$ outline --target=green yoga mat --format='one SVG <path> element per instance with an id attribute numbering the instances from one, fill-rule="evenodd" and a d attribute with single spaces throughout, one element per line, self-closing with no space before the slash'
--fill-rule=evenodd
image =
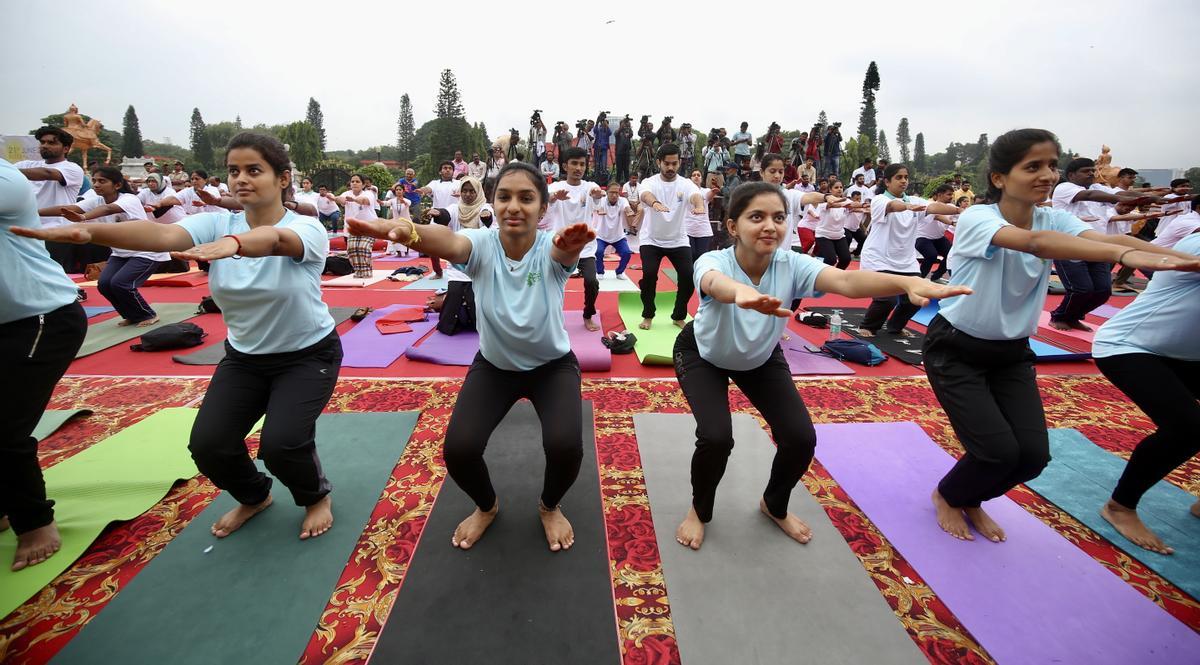
<path id="1" fill-rule="evenodd" d="M 640 362 L 645 365 L 672 365 L 674 341 L 681 329 L 670 319 L 670 313 L 674 306 L 676 291 L 656 293 L 656 315 L 650 330 L 643 330 L 638 327 L 642 320 L 642 306 L 639 293 L 619 293 L 619 312 L 626 329 L 634 333 L 637 339 L 634 350 Z M 693 318 L 689 315 L 686 320 Z"/>
<path id="2" fill-rule="evenodd" d="M 317 421 L 317 441 L 325 473 L 333 485 L 334 527 L 322 536 L 303 541 L 298 538 L 303 511 L 295 506 L 288 491 L 277 481 L 272 489 L 275 504 L 227 538 L 218 539 L 209 532 L 213 522 L 236 503 L 224 492 L 200 514 L 59 653 L 54 663 L 95 663 L 99 653 L 107 663 L 295 663 L 300 658 L 417 421 L 417 412 L 324 414 Z"/>
<path id="3" fill-rule="evenodd" d="M 1194 597 L 1200 598 L 1200 522 L 1190 512 L 1190 508 L 1197 498 L 1186 491 L 1165 481 L 1158 482 L 1144 495 L 1137 509 L 1140 519 L 1176 551 L 1173 555 L 1162 555 L 1143 549 L 1124 538 L 1098 512 L 1109 498 L 1126 466 L 1126 461 L 1100 448 L 1075 429 L 1050 430 L 1051 462 L 1038 478 L 1026 483 L 1033 490 L 1107 539 L 1132 557 L 1140 561 Z"/>
<path id="4" fill-rule="evenodd" d="M 33 432 L 32 435 L 36 440 L 41 441 L 48 437 L 59 429 L 68 421 L 76 417 L 85 417 L 94 413 L 88 409 L 77 409 L 75 410 L 48 410 L 44 412 Z"/>
<path id="5" fill-rule="evenodd" d="M 662 272 L 672 281 L 678 284 L 678 272 L 673 268 L 661 268 Z"/>
<path id="6" fill-rule="evenodd" d="M 151 326 L 144 327 L 116 325 L 123 320 L 118 316 L 89 326 L 83 343 L 75 358 L 81 358 L 136 338 L 147 332 L 168 324 L 181 322 L 197 315 L 197 305 L 188 303 L 158 303 L 153 306 L 159 318 L 159 322 Z"/>
<path id="7" fill-rule="evenodd" d="M 4 616 L 37 593 L 71 565 L 111 522 L 133 519 L 152 507 L 165 496 L 176 481 L 198 474 L 186 447 L 196 409 L 172 408 L 162 410 L 49 468 L 44 473 L 48 496 L 55 501 L 55 517 L 62 540 L 62 549 L 45 562 L 14 573 L 9 568 L 17 541 L 11 530 L 0 534 L 0 616 Z"/>

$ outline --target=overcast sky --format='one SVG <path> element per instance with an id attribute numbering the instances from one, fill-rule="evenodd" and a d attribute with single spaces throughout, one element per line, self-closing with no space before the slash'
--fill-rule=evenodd
<path id="1" fill-rule="evenodd" d="M 1200 3 L 1188 1 L 1097 2 L 1007 0 L 989 3 L 959 2 L 663 2 L 647 0 L 584 4 L 557 2 L 373 2 L 210 0 L 204 2 L 27 3 L 5 0 L 7 53 L 0 68 L 5 101 L 0 106 L 0 134 L 23 134 L 72 103 L 119 132 L 127 104 L 136 106 L 144 138 L 187 145 L 190 111 L 197 106 L 208 123 L 241 117 L 245 126 L 302 120 L 311 95 L 323 108 L 329 150 L 394 144 L 400 96 L 411 94 L 417 126 L 431 118 L 441 69 L 455 71 L 469 122 L 485 122 L 493 138 L 513 126 L 526 133 L 531 108 L 543 108 L 548 122 L 594 117 L 600 111 L 673 116 L 702 130 L 748 121 L 757 135 L 773 120 L 788 128 L 809 128 L 821 110 L 853 131 L 857 124 L 863 76 L 869 61 L 877 61 L 883 83 L 877 99 L 878 120 L 897 158 L 896 126 L 908 116 L 912 134 L 924 132 L 928 153 L 940 151 L 951 141 L 974 142 L 982 131 L 994 137 L 1009 129 L 1034 125 L 1056 131 L 1065 147 L 1094 157 L 1104 142 L 1113 148 L 1114 164 L 1143 168 L 1191 167 L 1200 164 L 1199 94 L 1193 74 L 1200 51 L 1195 33 Z"/>

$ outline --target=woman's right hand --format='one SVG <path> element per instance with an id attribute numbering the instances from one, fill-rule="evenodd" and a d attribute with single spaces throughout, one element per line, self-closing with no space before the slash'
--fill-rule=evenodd
<path id="1" fill-rule="evenodd" d="M 1187 260 L 1140 250 L 1132 250 L 1124 253 L 1120 263 L 1129 268 L 1158 271 L 1159 270 L 1172 270 L 1192 272 L 1200 272 L 1200 259 Z"/>
<path id="2" fill-rule="evenodd" d="M 790 316 L 791 312 L 783 307 L 780 299 L 761 293 L 751 287 L 740 284 L 735 297 L 735 303 L 739 308 L 751 310 L 770 315 L 786 318 Z"/>
<path id="3" fill-rule="evenodd" d="M 355 236 L 372 237 L 378 239 L 391 239 L 399 241 L 398 239 L 392 237 L 388 232 L 393 230 L 393 222 L 402 220 L 383 220 L 377 219 L 372 221 L 348 218 L 345 221 L 346 229 L 349 234 Z"/>
<path id="4" fill-rule="evenodd" d="M 89 230 L 83 227 L 74 224 L 47 228 L 31 228 L 15 226 L 9 227 L 10 232 L 16 235 L 45 241 L 75 244 L 86 244 L 91 242 L 92 236 Z"/>

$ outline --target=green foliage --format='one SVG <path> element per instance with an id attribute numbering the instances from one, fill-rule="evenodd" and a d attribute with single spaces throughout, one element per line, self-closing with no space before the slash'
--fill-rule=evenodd
<path id="1" fill-rule="evenodd" d="M 198 108 L 193 108 L 190 124 L 190 148 L 196 162 L 205 169 L 211 169 L 214 163 L 213 145 L 207 133 L 205 124 Z"/>
<path id="2" fill-rule="evenodd" d="M 316 162 L 306 174 L 313 182 L 314 189 L 324 186 L 333 192 L 339 192 L 346 188 L 350 175 L 356 171 L 350 163 L 337 159 L 328 158 Z"/>
<path id="3" fill-rule="evenodd" d="M 282 129 L 278 138 L 284 143 L 288 145 L 290 157 L 300 171 L 307 172 L 311 167 L 322 159 L 322 152 L 320 146 L 320 138 L 317 128 L 305 121 L 290 123 Z"/>
<path id="4" fill-rule="evenodd" d="M 471 146 L 479 141 L 477 134 L 467 122 L 460 117 L 446 117 L 434 120 L 429 139 L 429 153 L 432 159 L 436 162 L 452 158 L 455 150 L 461 150 L 465 153 L 472 149 Z"/>
<path id="5" fill-rule="evenodd" d="M 816 124 L 823 128 L 828 125 L 828 118 L 825 110 L 822 109 L 819 114 Z"/>
<path id="6" fill-rule="evenodd" d="M 144 140 L 143 143 L 146 155 L 152 155 L 156 157 L 165 158 L 171 161 L 178 160 L 184 163 L 186 169 L 195 165 L 191 152 L 185 148 L 171 144 L 158 143 L 150 140 Z"/>
<path id="7" fill-rule="evenodd" d="M 1188 179 L 1195 186 L 1200 185 L 1200 166 L 1192 167 L 1186 170 L 1182 177 Z"/>
<path id="8" fill-rule="evenodd" d="M 397 145 L 399 156 L 399 161 L 411 161 L 416 157 L 415 128 L 410 97 L 406 92 L 401 99 L 398 123 L 398 136 Z"/>
<path id="9" fill-rule="evenodd" d="M 891 162 L 890 148 L 884 131 L 879 129 L 878 136 L 878 158 Z"/>
<path id="10" fill-rule="evenodd" d="M 915 139 L 915 144 L 913 160 L 915 169 L 920 172 L 924 172 L 927 167 L 927 157 L 923 133 L 918 132 Z"/>
<path id="11" fill-rule="evenodd" d="M 123 139 L 121 146 L 121 151 L 124 155 L 133 156 L 143 156 L 145 152 L 137 115 L 134 107 L 129 105 L 125 114 L 122 133 Z"/>
<path id="12" fill-rule="evenodd" d="M 111 148 L 113 163 L 119 163 L 123 155 L 122 147 L 123 143 L 123 136 L 119 133 L 109 130 L 102 125 L 98 135 L 100 142 Z M 53 114 L 42 118 L 40 126 L 64 127 L 63 114 Z M 93 149 L 88 152 L 88 164 L 103 162 L 106 156 L 105 151 L 98 149 Z M 77 151 L 70 154 L 69 159 L 76 163 L 83 163 L 80 155 Z M 80 114 L 85 124 L 93 118 L 84 114 Z M 37 127 L 29 131 L 30 136 L 35 134 Z"/>
<path id="13" fill-rule="evenodd" d="M 214 152 L 214 155 L 219 157 L 224 151 L 230 140 L 237 134 L 245 131 L 241 125 L 240 118 L 234 122 L 224 121 L 205 125 L 205 132 Z"/>
<path id="14" fill-rule="evenodd" d="M 427 153 L 417 155 L 411 162 L 409 167 L 415 170 L 417 180 L 421 183 L 426 183 L 438 176 L 436 170 L 432 157 Z"/>
<path id="15" fill-rule="evenodd" d="M 905 116 L 900 122 L 897 129 L 896 139 L 899 147 L 900 155 L 900 161 L 903 163 L 910 163 L 911 157 L 909 146 L 911 140 L 908 120 Z"/>
<path id="16" fill-rule="evenodd" d="M 871 138 L 865 135 L 860 135 L 857 139 L 853 138 L 846 142 L 840 164 L 839 178 L 845 183 L 851 182 L 850 176 L 854 170 L 860 166 L 864 160 L 868 158 L 875 159 L 877 155 L 876 147 Z"/>
<path id="17" fill-rule="evenodd" d="M 925 198 L 930 198 L 936 188 L 943 184 L 947 183 L 952 179 L 954 174 L 952 172 L 936 176 L 924 181 L 921 186 L 921 196 Z M 972 188 L 976 191 L 980 191 L 980 188 L 976 187 L 976 183 L 972 181 Z"/>
<path id="18" fill-rule="evenodd" d="M 877 135 L 877 123 L 875 101 L 875 92 L 880 89 L 880 78 L 876 63 L 871 61 L 866 72 L 862 88 L 863 99 L 858 128 L 858 134 L 873 137 Z"/>
<path id="19" fill-rule="evenodd" d="M 436 117 L 440 119 L 453 118 L 463 119 L 465 113 L 455 77 L 451 69 L 444 69 L 441 73 L 439 84 L 439 90 L 435 105 Z"/>
<path id="20" fill-rule="evenodd" d="M 355 171 L 362 176 L 371 178 L 374 185 L 380 189 L 381 196 L 388 189 L 393 186 L 400 176 L 392 172 L 385 166 L 379 163 L 369 165 L 360 167 Z"/>
<path id="21" fill-rule="evenodd" d="M 307 108 L 305 121 L 316 129 L 318 135 L 320 150 L 323 154 L 326 147 L 326 134 L 323 125 L 323 114 L 319 102 L 314 98 L 310 97 Z M 240 116 L 237 124 L 240 124 Z"/>

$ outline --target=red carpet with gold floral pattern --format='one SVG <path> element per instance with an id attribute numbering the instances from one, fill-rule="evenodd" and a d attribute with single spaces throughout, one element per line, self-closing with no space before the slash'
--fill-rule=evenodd
<path id="1" fill-rule="evenodd" d="M 351 379 L 340 381 L 329 411 L 422 411 L 418 424 L 301 658 L 301 663 L 364 663 L 393 602 L 444 474 L 439 449 L 460 382 Z M 584 382 L 584 397 L 595 402 L 597 446 L 624 662 L 629 665 L 678 663 L 669 606 L 647 500 L 632 418 L 635 413 L 688 411 L 675 381 L 600 381 Z M 163 501 L 137 519 L 109 528 L 85 554 L 49 586 L 0 622 L 0 662 L 45 663 L 216 496 L 216 489 L 201 476 L 177 485 Z M 817 462 L 804 479 L 921 650 L 935 663 L 989 663 L 993 661 L 827 473 Z M 96 415 L 69 424 L 40 445 L 41 464 L 47 468 L 161 408 L 197 403 L 207 384 L 207 379 L 68 378 L 61 381 L 50 408 L 92 408 Z M 797 384 L 816 422 L 915 421 L 948 452 L 960 449 L 924 378 L 807 380 Z M 1074 427 L 1105 448 L 1125 458 L 1151 424 L 1103 377 L 1057 376 L 1039 379 L 1050 427 Z M 1021 487 L 1009 496 L 1193 629 L 1200 630 L 1200 603 L 1033 493 Z M 1169 481 L 1200 494 L 1200 462 L 1194 459 L 1169 476 Z M 736 389 L 730 399 L 734 410 L 758 415 Z"/>

